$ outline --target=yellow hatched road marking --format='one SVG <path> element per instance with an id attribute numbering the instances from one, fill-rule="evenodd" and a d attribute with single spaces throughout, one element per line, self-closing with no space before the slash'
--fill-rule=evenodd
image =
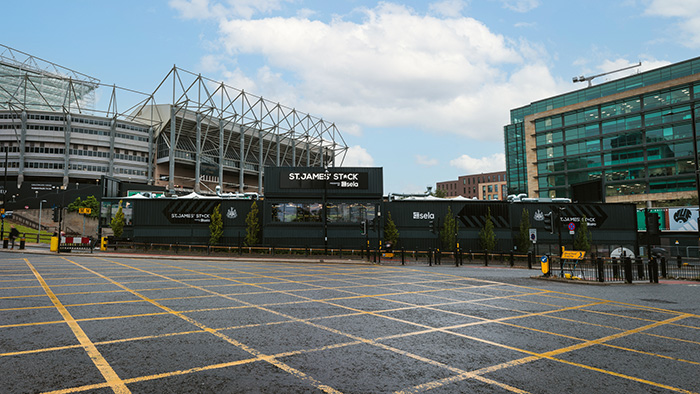
<path id="1" fill-rule="evenodd" d="M 399 392 L 402 393 L 416 393 L 442 386 L 446 384 L 471 378 L 471 374 L 483 375 L 495 371 L 520 365 L 541 359 L 546 359 L 618 377 L 677 392 L 692 394 L 696 394 L 695 392 L 619 373 L 595 367 L 568 361 L 555 357 L 555 356 L 595 345 L 605 345 L 606 342 L 637 333 L 660 326 L 672 323 L 678 320 L 693 316 L 690 314 L 684 314 L 672 318 L 645 326 L 593 340 L 543 353 L 537 353 L 500 344 L 486 340 L 457 333 L 455 335 L 481 342 L 521 352 L 532 355 L 522 358 L 473 371 L 462 379 L 455 376 L 419 385 Z"/>
<path id="2" fill-rule="evenodd" d="M 115 393 L 124 394 L 132 392 L 126 386 L 122 379 L 116 373 L 105 359 L 69 312 L 63 305 L 33 265 L 25 257 L 25 261 L 57 309 L 93 362 L 105 379 L 107 384 Z"/>
<path id="3" fill-rule="evenodd" d="M 477 375 L 473 375 L 466 371 L 405 351 L 380 343 L 376 340 L 366 339 L 328 327 L 311 322 L 312 321 L 297 318 L 260 306 L 250 304 L 251 306 L 283 316 L 292 320 L 304 323 L 314 327 L 353 339 L 362 343 L 368 344 L 436 366 L 447 369 L 461 375 L 467 375 L 471 378 L 490 384 L 498 386 L 504 389 L 518 393 L 524 393 L 524 391 L 508 385 Z M 375 312 L 364 311 L 346 306 L 338 305 L 322 300 L 321 302 L 332 305 L 355 311 L 360 314 L 377 315 Z M 439 329 L 382 315 L 378 315 L 385 318 L 440 331 Z M 179 283 L 184 283 L 193 288 L 201 289 L 227 298 L 232 298 L 194 285 L 191 285 L 176 279 L 169 279 Z M 150 272 L 136 267 L 132 267 L 122 263 L 114 262 L 114 263 L 133 268 L 137 270 L 166 278 L 168 277 Z M 224 277 L 220 277 L 215 274 L 207 273 L 181 268 L 183 270 L 216 277 L 223 279 L 229 279 Z M 261 287 L 259 283 L 255 284 L 251 283 L 250 285 Z M 372 297 L 363 295 L 360 297 L 351 297 L 355 298 Z M 309 299 L 309 301 L 318 301 Z M 283 292 L 281 291 L 272 291 L 275 292 Z"/>
<path id="4" fill-rule="evenodd" d="M 430 388 L 434 388 L 453 381 L 457 381 L 466 379 L 471 378 L 476 378 L 474 374 L 480 371 L 475 371 L 467 372 L 461 371 L 462 373 L 456 376 L 450 377 L 440 381 L 432 382 L 428 383 L 424 385 L 414 387 L 414 389 L 421 387 L 423 388 L 416 390 L 421 391 L 426 390 Z M 532 356 L 517 360 L 514 360 L 508 363 L 503 363 L 510 365 L 508 366 L 518 365 L 543 358 L 547 358 L 556 361 L 569 364 L 578 366 L 584 368 L 596 370 L 594 367 L 590 367 L 583 365 L 579 365 L 562 360 L 560 360 L 552 356 L 546 356 L 546 354 L 539 354 L 525 351 L 535 356 Z M 572 296 L 578 299 L 594 299 L 596 298 L 575 295 L 564 293 L 553 292 L 545 290 L 533 288 L 525 286 L 514 286 L 517 287 L 526 288 L 532 290 L 536 289 L 539 293 L 522 294 L 524 295 L 545 295 L 545 297 L 547 292 L 553 296 L 553 294 L 563 294 L 569 297 L 554 297 L 558 298 L 575 299 L 570 297 Z M 660 312 L 678 314 L 676 312 L 654 308 L 642 307 L 644 306 L 626 304 L 612 301 L 604 300 L 600 300 L 604 302 L 598 302 L 593 304 L 604 303 L 611 303 L 623 306 L 634 306 L 635 308 L 642 309 L 652 310 Z M 346 298 L 380 297 L 383 296 L 391 295 L 394 293 L 386 293 L 388 294 L 372 295 L 361 295 L 357 297 L 341 297 L 332 299 L 320 300 L 309 300 L 311 301 L 322 302 L 326 301 L 327 304 L 335 305 L 327 302 L 331 300 L 338 300 Z M 501 386 L 505 389 L 518 392 L 524 392 L 521 390 L 505 385 L 498 382 L 491 381 L 488 379 L 484 378 L 482 379 L 489 380 L 490 384 Z M 569 308 L 564 308 L 562 309 L 529 314 L 529 316 L 538 315 L 544 315 L 555 312 L 558 312 Z M 499 319 L 487 320 L 487 322 L 490 321 L 496 322 L 500 320 L 508 320 L 512 319 L 521 318 L 525 316 L 514 316 L 514 317 Z M 437 291 L 448 290 L 450 289 L 439 289 L 435 290 L 426 290 L 413 292 L 416 293 L 428 293 L 432 291 Z M 250 283 L 242 282 L 247 285 L 259 286 L 261 287 L 268 283 Z M 206 275 L 216 276 L 215 274 L 191 270 L 189 271 Z M 319 288 L 323 289 L 340 290 L 340 288 L 330 287 L 323 287 L 319 286 Z M 591 306 L 591 304 L 587 305 L 583 305 L 574 307 L 569 307 L 572 309 L 576 309 Z M 627 318 L 632 318 L 629 316 L 619 315 L 608 313 L 613 316 Z M 624 375 L 619 374 L 615 376 L 623 377 L 627 379 L 631 378 L 634 380 L 635 378 Z M 615 375 L 616 373 L 610 371 L 600 370 L 599 372 L 607 373 Z M 517 294 L 517 295 L 501 297 L 494 297 L 497 298 L 507 298 L 520 296 L 521 294 Z M 667 388 L 678 391 L 684 391 L 672 387 L 665 387 Z M 270 292 L 285 293 L 284 291 L 271 290 Z M 336 305 L 340 307 L 349 309 L 353 310 L 355 309 L 340 305 Z M 645 383 L 655 385 L 659 385 L 657 383 L 644 381 Z M 658 322 L 661 324 L 673 324 L 667 321 L 662 322 Z M 285 278 L 280 279 L 288 282 L 295 282 Z M 146 272 L 152 275 L 155 273 L 149 271 L 141 270 L 143 272 Z M 361 341 L 365 343 L 370 343 L 375 342 L 368 340 Z M 125 265 L 124 266 L 134 269 L 140 270 L 138 268 Z M 265 356 L 270 358 L 279 357 L 278 354 L 273 356 Z M 627 335 L 632 334 L 634 330 L 626 332 L 630 334 L 620 333 Z M 325 281 L 332 281 L 338 279 L 322 279 Z M 187 285 L 193 287 L 198 287 L 189 284 L 185 282 L 181 282 Z M 289 294 L 294 292 L 297 290 L 288 290 Z M 348 276 L 353 275 L 352 271 L 351 273 L 343 274 Z M 223 278 L 221 279 L 232 280 L 237 280 L 230 278 Z M 183 271 L 183 268 L 171 266 L 174 268 L 177 268 Z M 192 281 L 190 280 L 197 280 L 195 279 L 189 278 L 184 280 Z M 494 370 L 501 369 L 497 366 L 489 367 L 489 368 L 498 367 Z M 614 347 L 614 346 L 601 343 L 599 344 L 604 345 Z M 264 276 L 258 273 L 253 275 Z M 312 274 L 298 274 L 301 275 L 314 275 Z M 167 279 L 173 281 L 171 280 L 178 281 L 177 280 L 170 278 Z M 522 300 L 529 303 L 533 301 Z M 647 321 L 649 320 L 643 319 L 638 319 L 643 321 Z M 514 348 L 512 349 L 521 351 L 523 350 Z M 443 384 L 437 383 L 436 387 L 436 382 L 444 382 Z M 348 288 L 353 287 L 359 287 L 357 286 L 348 286 Z M 222 295 L 218 293 L 212 292 L 213 294 Z M 499 285 L 503 285 L 504 284 L 495 282 Z M 466 279 L 463 277 L 457 277 L 461 279 Z M 421 307 L 425 308 L 425 306 L 415 306 L 417 307 Z M 344 281 L 352 278 L 345 278 Z M 411 305 L 413 304 L 403 303 L 407 305 Z M 693 315 L 688 315 L 684 317 L 691 316 L 695 316 Z M 147 291 L 152 289 L 143 289 Z M 469 302 L 473 302 L 477 300 L 472 300 Z M 577 350 L 573 349 L 571 350 L 565 350 L 568 351 Z M 146 378 L 142 377 L 140 378 L 134 378 L 137 379 Z M 130 380 L 125 380 L 126 382 L 130 382 Z M 373 285 L 364 285 L 367 286 L 375 286 Z M 493 307 L 495 306 L 488 305 L 487 306 Z M 425 309 L 433 309 L 428 307 Z M 371 312 L 368 314 L 376 314 Z M 601 313 L 606 314 L 605 312 L 598 312 Z M 472 339 L 478 340 L 478 338 L 474 338 Z M 297 282 L 300 283 L 307 283 L 305 282 Z M 589 311 L 592 312 L 597 312 L 599 311 Z M 111 281 L 115 284 L 117 282 Z M 353 292 L 348 291 L 349 294 Z M 390 300 L 390 301 L 397 302 L 397 301 Z M 368 313 L 363 311 L 362 311 L 362 313 Z M 379 316 L 386 317 L 386 316 L 379 315 Z M 393 320 L 402 321 L 397 319 Z M 274 278 L 279 280 L 280 278 Z M 492 284 L 488 285 L 492 287 Z M 221 286 L 220 284 L 215 286 Z M 506 307 L 501 309 L 507 309 Z M 185 311 L 180 313 L 186 313 Z M 521 328 L 527 328 L 526 326 Z M 442 328 L 443 330 L 448 328 Z M 212 366 L 207 367 L 202 368 L 208 368 Z M 99 387 L 105 387 L 104 385 Z M 666 386 L 658 386 L 660 387 L 664 387 Z M 246 278 L 240 278 L 243 279 L 248 279 Z M 488 373 L 486 372 L 480 372 L 483 373 Z M 414 355 L 413 355 L 415 357 L 419 357 Z M 428 360 L 434 362 L 433 360 Z M 515 325 L 513 326 L 520 327 Z M 601 341 L 602 339 L 597 340 Z M 402 292 L 402 294 L 406 292 Z"/>
<path id="5" fill-rule="evenodd" d="M 153 300 L 136 291 L 131 289 L 112 279 L 86 267 L 78 263 L 62 257 L 65 260 L 114 284 L 140 298 L 162 309 L 168 313 L 176 316 L 198 327 L 202 330 L 218 337 L 249 353 L 254 356 L 273 365 L 298 378 L 311 384 L 315 387 L 327 393 L 340 394 L 340 392 L 328 386 L 323 384 L 314 378 L 268 355 L 265 355 L 255 349 L 248 346 L 243 343 L 236 340 L 187 316 L 182 312 L 176 311 Z M 147 271 L 121 264 L 119 264 L 143 272 L 163 277 L 165 276 L 151 273 Z M 172 376 L 166 373 L 163 377 Z M 177 282 L 179 281 L 170 279 Z"/>
<path id="6" fill-rule="evenodd" d="M 481 377 L 481 373 L 476 374 L 459 370 L 428 359 L 381 344 L 375 341 L 358 338 L 364 342 L 392 351 L 436 365 L 447 367 L 448 369 L 458 373 L 465 378 L 472 378 L 486 382 L 485 378 Z M 561 311 L 579 309 L 601 304 L 611 303 L 607 300 L 596 299 L 598 301 L 587 304 L 570 307 L 565 307 L 558 309 L 505 318 L 488 320 L 480 322 L 468 323 L 464 326 L 475 324 L 482 324 L 485 322 L 493 322 L 502 321 L 520 318 L 527 316 L 542 316 Z M 501 347 L 508 348 L 512 350 L 519 351 L 534 355 L 520 360 L 514 360 L 508 363 L 501 364 L 504 368 L 537 360 L 541 358 L 547 358 L 556 361 L 567 363 L 566 361 L 557 359 L 546 354 L 540 354 L 488 341 L 457 334 L 457 335 L 467 337 Z M 603 342 L 614 339 L 618 336 L 630 335 L 643 330 L 663 324 L 668 324 L 689 316 L 677 316 L 662 322 L 657 322 L 644 328 L 631 330 L 598 340 L 602 346 Z M 634 377 L 607 371 L 616 376 L 639 381 L 648 384 L 666 388 L 677 391 L 685 392 L 684 390 L 675 388 L 658 383 L 639 379 Z M 345 308 L 358 311 L 362 313 L 373 315 L 378 315 L 376 312 L 370 312 L 362 311 L 349 307 L 328 302 L 336 299 L 328 299 L 326 300 L 316 301 Z M 444 383 L 432 382 L 426 385 L 423 389 L 431 389 L 453 381 L 454 377 L 446 379 Z M 494 384 L 511 391 L 523 392 L 520 390 L 501 383 L 489 380 L 488 384 Z M 228 279 L 224 277 L 220 277 L 215 274 L 207 273 L 189 269 L 181 268 L 183 270 L 221 278 Z M 527 293 L 521 295 L 538 295 L 548 293 L 539 289 L 538 293 Z M 387 294 L 369 296 L 365 295 L 358 297 L 347 297 L 350 298 L 377 297 L 385 296 Z M 353 338 L 357 337 L 331 329 L 330 331 Z M 431 328 L 427 331 L 445 331 L 449 329 L 444 327 L 436 329 Z M 519 295 L 495 297 L 496 298 L 504 298 L 517 297 Z M 594 370 L 598 370 L 597 368 L 580 365 L 581 367 Z M 393 318 L 387 316 L 379 315 L 392 320 L 403 321 L 399 319 Z M 581 347 L 585 347 L 593 345 L 595 341 L 587 341 L 588 345 Z M 415 323 L 406 322 L 418 326 L 429 327 Z M 260 286 L 260 283 L 251 283 L 249 285 Z M 307 321 L 306 323 L 316 327 L 315 324 Z M 672 311 L 663 311 L 666 313 L 672 313 L 677 314 Z M 131 267 L 138 270 L 145 271 L 135 267 Z M 129 267 L 126 264 L 116 263 L 122 265 Z M 318 326 L 320 328 L 328 329 L 323 326 Z M 423 291 L 418 291 L 414 293 L 423 293 Z M 616 315 L 619 317 L 625 317 L 627 316 Z M 190 285 L 189 286 L 197 288 L 197 286 Z M 571 350 L 565 350 L 564 352 L 573 351 Z M 284 292 L 275 290 L 274 292 Z M 591 297 L 582 297 L 591 299 Z M 603 369 L 598 372 L 603 372 Z M 417 390 L 422 392 L 422 389 Z M 532 290 L 534 288 L 527 288 Z"/>

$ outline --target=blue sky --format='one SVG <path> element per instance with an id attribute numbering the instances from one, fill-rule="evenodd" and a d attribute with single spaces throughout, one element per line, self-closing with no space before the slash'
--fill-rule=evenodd
<path id="1" fill-rule="evenodd" d="M 549 1 L 545 0 L 347 1 L 293 0 L 206 0 L 28 1 L 3 3 L 3 22 L 0 26 L 2 44 L 100 79 L 104 83 L 151 93 L 174 65 L 335 123 L 351 148 L 344 164 L 384 167 L 385 193 L 421 192 L 438 181 L 456 179 L 458 175 L 504 170 L 503 126 L 508 123 L 509 110 L 549 96 L 583 88 L 585 84 L 572 84 L 572 76 L 598 74 L 642 61 L 642 71 L 698 56 L 700 47 L 700 0 Z M 635 72 L 629 71 L 593 80 L 598 83 Z"/>

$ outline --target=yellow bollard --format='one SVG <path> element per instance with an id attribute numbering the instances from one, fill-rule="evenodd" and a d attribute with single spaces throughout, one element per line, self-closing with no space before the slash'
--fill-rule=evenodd
<path id="1" fill-rule="evenodd" d="M 51 237 L 50 246 L 50 251 L 52 252 L 56 252 L 58 251 L 59 241 L 59 237 L 55 236 L 53 237 Z"/>

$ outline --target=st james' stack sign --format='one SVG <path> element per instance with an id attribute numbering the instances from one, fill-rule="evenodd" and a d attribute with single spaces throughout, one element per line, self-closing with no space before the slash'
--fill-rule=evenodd
<path id="1" fill-rule="evenodd" d="M 280 174 L 280 188 L 289 189 L 350 189 L 354 190 L 363 189 L 368 189 L 368 172 L 346 171 L 335 169 L 311 171 L 282 170 Z"/>

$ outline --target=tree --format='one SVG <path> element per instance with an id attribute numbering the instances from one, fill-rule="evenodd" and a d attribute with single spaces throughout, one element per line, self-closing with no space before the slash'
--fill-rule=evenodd
<path id="1" fill-rule="evenodd" d="M 440 198 L 445 198 L 447 197 L 447 193 L 446 190 L 442 189 L 436 189 L 434 193 L 431 194 L 434 196 Z"/>
<path id="2" fill-rule="evenodd" d="M 457 223 L 453 214 L 450 207 L 448 205 L 448 210 L 443 222 L 443 227 L 440 236 L 441 241 L 442 245 L 445 250 L 454 250 L 456 247 L 456 239 Z"/>
<path id="3" fill-rule="evenodd" d="M 80 208 L 91 208 L 91 213 L 85 216 L 95 218 L 99 217 L 99 203 L 94 195 L 93 196 L 89 196 L 83 201 L 79 196 L 71 203 L 67 207 L 67 212 L 78 212 Z"/>
<path id="4" fill-rule="evenodd" d="M 392 247 L 396 247 L 398 243 L 399 237 L 399 233 L 397 228 L 391 216 L 391 212 L 387 212 L 387 216 L 386 225 L 384 231 L 384 237 L 386 242 L 392 245 Z"/>
<path id="5" fill-rule="evenodd" d="M 486 250 L 493 251 L 496 246 L 496 238 L 494 230 L 494 226 L 491 219 L 490 208 L 488 208 L 488 212 L 486 217 L 486 221 L 484 227 L 480 230 L 479 235 L 479 240 L 482 247 Z"/>
<path id="6" fill-rule="evenodd" d="M 259 211 L 256 202 L 254 201 L 251 206 L 251 209 L 246 218 L 246 235 L 244 241 L 246 246 L 251 246 L 256 245 L 259 241 L 260 228 L 259 215 Z"/>
<path id="7" fill-rule="evenodd" d="M 576 233 L 574 239 L 574 250 L 583 251 L 587 252 L 590 250 L 592 237 L 587 224 L 586 216 L 584 215 Z"/>
<path id="8" fill-rule="evenodd" d="M 120 237 L 122 236 L 125 223 L 125 219 L 124 214 L 122 208 L 122 200 L 119 201 L 119 207 L 117 212 L 111 221 L 110 226 L 113 232 L 116 237 Z"/>
<path id="9" fill-rule="evenodd" d="M 221 204 L 218 204 L 214 209 L 211 215 L 211 221 L 209 226 L 210 232 L 210 236 L 209 245 L 217 245 L 219 241 L 223 234 L 223 222 L 221 212 Z"/>
<path id="10" fill-rule="evenodd" d="M 529 231 L 530 225 L 529 214 L 529 210 L 525 209 L 522 212 L 519 230 L 516 240 L 516 244 L 518 252 L 522 254 L 526 254 L 529 250 L 531 246 L 531 242 L 529 238 Z"/>

